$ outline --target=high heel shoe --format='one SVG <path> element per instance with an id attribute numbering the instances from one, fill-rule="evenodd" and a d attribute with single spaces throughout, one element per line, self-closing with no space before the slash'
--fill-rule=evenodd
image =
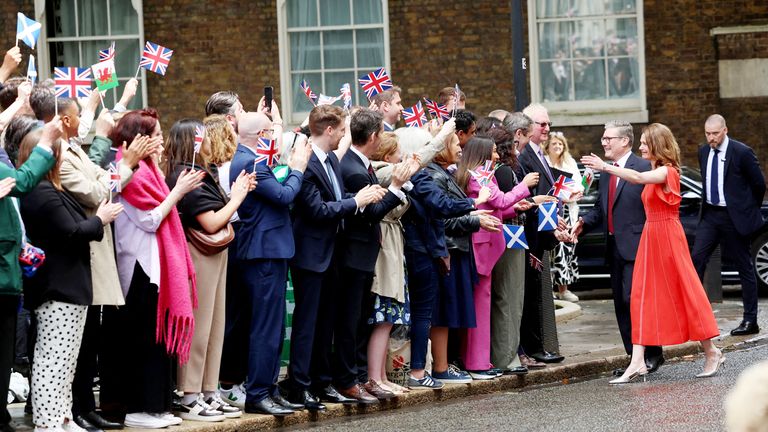
<path id="1" fill-rule="evenodd" d="M 726 358 L 722 353 L 722 351 L 719 352 L 720 357 L 717 362 L 716 365 L 715 369 L 709 372 L 703 372 L 699 374 L 696 375 L 697 378 L 705 378 L 714 376 L 719 371 L 722 366 L 723 370 L 725 367 L 724 365 Z"/>
<path id="2" fill-rule="evenodd" d="M 632 372 L 628 375 L 626 374 L 618 378 L 609 381 L 609 384 L 614 385 L 622 384 L 626 384 L 631 382 L 635 380 L 636 378 L 641 377 L 643 382 L 645 382 L 647 377 L 648 372 L 646 368 L 644 368 L 636 371 Z"/>

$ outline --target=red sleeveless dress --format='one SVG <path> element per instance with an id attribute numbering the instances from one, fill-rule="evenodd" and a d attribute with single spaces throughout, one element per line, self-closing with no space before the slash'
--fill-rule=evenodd
<path id="1" fill-rule="evenodd" d="M 692 340 L 707 340 L 720 334 L 711 306 L 693 265 L 684 232 L 679 218 L 680 194 L 680 173 L 669 165 L 666 183 L 646 185 L 641 196 L 646 214 L 646 222 L 642 232 L 634 268 L 631 296 L 632 343 L 647 346 L 675 345 Z"/>

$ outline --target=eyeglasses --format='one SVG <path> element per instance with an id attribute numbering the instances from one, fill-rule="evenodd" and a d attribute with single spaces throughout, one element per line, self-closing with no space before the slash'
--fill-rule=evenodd
<path id="1" fill-rule="evenodd" d="M 611 136 L 613 137 L 607 136 L 601 138 L 602 143 L 608 144 L 611 140 L 624 138 L 626 137 Z"/>
<path id="2" fill-rule="evenodd" d="M 552 124 L 552 122 L 532 122 L 537 125 L 538 125 L 543 128 L 544 128 L 548 126 L 551 128 Z"/>

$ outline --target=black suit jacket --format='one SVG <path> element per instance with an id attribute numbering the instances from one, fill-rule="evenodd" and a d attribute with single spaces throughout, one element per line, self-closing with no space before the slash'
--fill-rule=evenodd
<path id="1" fill-rule="evenodd" d="M 554 231 L 538 232 L 538 215 L 537 211 L 538 207 L 534 208 L 526 212 L 525 235 L 529 245 L 529 251 L 534 254 L 537 258 L 541 259 L 543 251 L 553 249 L 558 242 L 554 236 Z M 530 145 L 526 145 L 523 149 L 518 157 L 518 161 L 526 174 L 533 172 L 539 173 L 539 182 L 532 190 L 531 196 L 540 195 L 545 195 L 549 193 L 555 181 L 549 174 L 536 153 Z"/>
<path id="2" fill-rule="evenodd" d="M 616 188 L 613 206 L 613 217 L 615 241 L 618 252 L 625 261 L 634 261 L 639 244 L 641 234 L 646 220 L 644 207 L 641 198 L 644 185 L 630 183 L 620 178 Z M 602 172 L 599 183 L 598 198 L 592 210 L 583 217 L 585 232 L 601 225 L 607 239 L 608 231 L 607 225 L 608 199 L 608 193 L 610 182 L 616 180 L 610 175 Z M 640 172 L 648 171 L 651 167 L 650 162 L 631 153 L 624 167 Z"/>
<path id="3" fill-rule="evenodd" d="M 377 203 L 367 205 L 364 210 L 346 217 L 344 229 L 342 233 L 343 244 L 342 257 L 342 264 L 350 268 L 373 273 L 380 248 L 380 223 L 386 214 L 401 203 L 400 199 L 391 191 L 387 191 L 383 199 Z M 353 195 L 365 186 L 379 184 L 375 174 L 370 174 L 362 159 L 354 152 L 350 150 L 345 155 L 340 162 L 344 188 L 346 193 Z"/>
<path id="4" fill-rule="evenodd" d="M 758 161 L 752 149 L 748 146 L 738 141 L 729 138 L 729 142 L 726 151 L 724 165 L 724 180 L 723 184 L 727 210 L 730 217 L 737 231 L 742 235 L 746 236 L 752 234 L 763 226 L 764 222 L 760 209 L 766 189 L 765 179 L 760 169 Z M 706 202 L 707 164 L 710 148 L 707 144 L 700 147 L 698 155 L 703 184 L 702 205 Z"/>
<path id="5" fill-rule="evenodd" d="M 338 160 L 332 151 L 328 156 L 335 173 L 340 188 L 343 195 L 340 201 L 336 200 L 333 188 L 324 166 L 313 152 L 311 156 L 303 177 L 301 189 L 294 200 L 293 217 L 293 230 L 295 245 L 295 253 L 290 263 L 294 267 L 319 273 L 327 270 L 334 252 L 337 234 L 344 216 L 354 213 L 357 207 L 354 198 L 344 194 L 344 185 Z"/>
<path id="6" fill-rule="evenodd" d="M 46 256 L 44 263 L 32 278 L 24 279 L 25 303 L 29 308 L 35 308 L 47 301 L 52 300 L 81 305 L 90 305 L 92 301 L 92 284 L 90 266 L 90 241 L 101 241 L 104 232 L 101 220 L 97 216 L 87 217 L 78 202 L 66 192 L 56 190 L 49 181 L 44 180 L 30 193 L 22 199 L 20 208 L 30 243 L 42 249 Z"/>

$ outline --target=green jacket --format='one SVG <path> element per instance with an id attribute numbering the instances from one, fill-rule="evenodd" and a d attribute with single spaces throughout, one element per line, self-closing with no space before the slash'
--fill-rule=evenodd
<path id="1" fill-rule="evenodd" d="M 22 290 L 21 270 L 18 257 L 21 250 L 22 236 L 18 213 L 10 197 L 0 198 L 0 295 L 20 295 Z M 32 191 L 55 164 L 55 160 L 52 154 L 44 149 L 36 147 L 26 162 L 17 170 L 0 163 L 0 180 L 10 176 L 16 179 L 15 188 L 10 192 L 10 196 L 20 197 Z"/>

